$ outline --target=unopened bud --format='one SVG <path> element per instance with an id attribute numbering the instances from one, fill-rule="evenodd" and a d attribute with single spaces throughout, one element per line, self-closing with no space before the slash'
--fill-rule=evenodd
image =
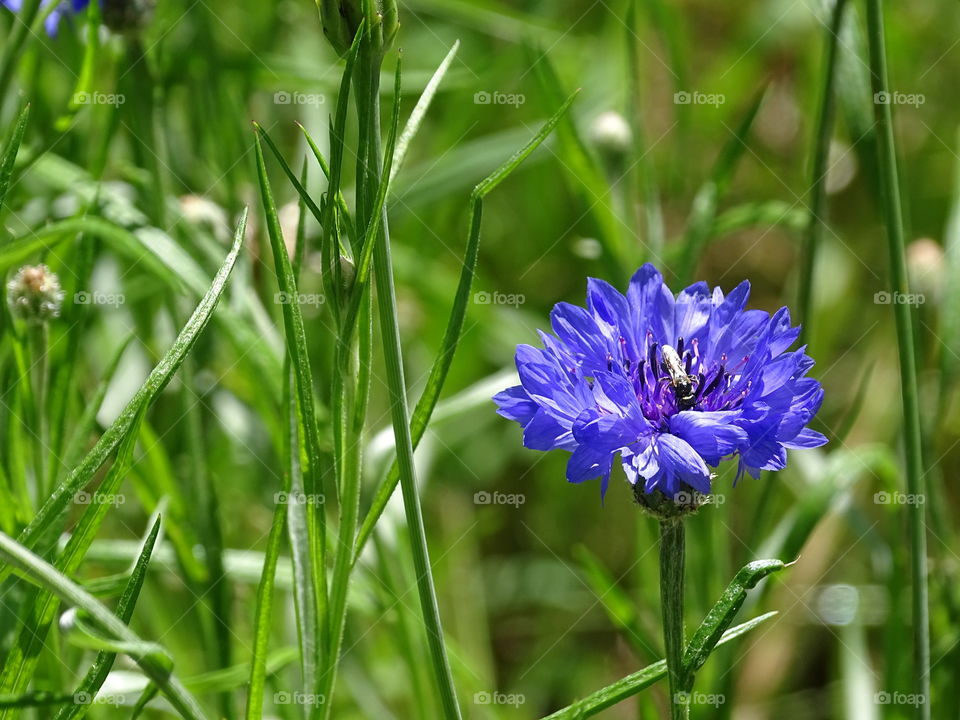
<path id="1" fill-rule="evenodd" d="M 59 316 L 64 294 L 56 274 L 52 273 L 46 265 L 23 266 L 7 285 L 8 299 L 13 314 L 31 323 L 42 323 Z"/>
<path id="2" fill-rule="evenodd" d="M 620 158 L 630 151 L 633 141 L 632 131 L 626 119 L 620 114 L 614 111 L 607 111 L 598 116 L 593 122 L 589 136 L 593 144 L 602 155 L 607 158 Z"/>
<path id="3" fill-rule="evenodd" d="M 371 0 L 317 0 L 324 34 L 337 52 L 342 55 L 348 51 L 364 18 L 364 5 Z M 399 26 L 397 0 L 373 0 L 374 9 L 372 17 L 368 18 L 368 31 L 373 39 L 374 45 L 381 55 L 389 49 Z"/>
<path id="4" fill-rule="evenodd" d="M 352 290 L 356 275 L 356 269 L 352 260 L 345 256 L 341 255 L 339 260 L 340 264 L 340 269 L 342 288 L 345 294 L 349 294 Z"/>

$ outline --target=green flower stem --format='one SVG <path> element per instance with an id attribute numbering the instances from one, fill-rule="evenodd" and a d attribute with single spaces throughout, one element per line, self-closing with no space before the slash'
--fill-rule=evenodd
<path id="1" fill-rule="evenodd" d="M 927 700 L 917 704 L 916 717 L 926 719 L 930 717 L 930 653 L 925 503 L 917 501 L 907 506 L 911 554 L 911 581 L 914 652 L 914 692 Z M 904 417 L 903 429 L 906 460 L 907 492 L 917 498 L 925 498 L 916 360 L 911 305 L 902 302 L 893 304 L 897 332 L 902 401 Z M 909 292 L 905 255 L 905 246 L 891 107 L 889 103 L 874 102 L 874 114 L 877 127 L 879 170 L 882 191 L 881 204 L 888 235 L 892 290 L 904 294 Z M 889 91 L 881 0 L 867 0 L 867 19 L 872 90 L 875 98 Z"/>
<path id="2" fill-rule="evenodd" d="M 684 720 L 689 717 L 689 705 L 679 702 L 681 693 L 689 690 L 682 663 L 684 647 L 683 611 L 685 542 L 683 518 L 669 518 L 660 520 L 660 583 L 661 605 L 670 697 L 671 720 Z"/>
<path id="3" fill-rule="evenodd" d="M 444 717 L 448 720 L 458 720 L 461 716 L 450 666 L 446 653 L 417 486 L 401 350 L 386 209 L 384 207 L 379 234 L 366 240 L 375 243 L 373 259 L 383 351 L 387 368 L 388 389 L 403 499 L 428 645 Z M 380 160 L 379 97 L 379 64 L 368 47 L 362 53 L 361 72 L 366 73 L 370 88 L 368 118 L 371 124 L 368 175 L 370 186 L 374 191 L 379 184 L 382 170 Z"/>
<path id="4" fill-rule="evenodd" d="M 47 458 L 49 451 L 49 433 L 46 409 L 48 390 L 49 366 L 48 354 L 49 342 L 49 329 L 47 323 L 43 322 L 31 327 L 29 331 L 31 350 L 31 358 L 35 407 L 35 421 L 36 425 L 34 441 L 35 457 L 35 478 L 37 497 L 44 498 L 48 495 L 47 478 Z"/>

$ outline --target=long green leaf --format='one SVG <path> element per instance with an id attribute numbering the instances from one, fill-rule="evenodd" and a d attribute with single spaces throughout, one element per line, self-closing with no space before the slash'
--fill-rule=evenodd
<path id="1" fill-rule="evenodd" d="M 4 533 L 0 533 L 0 555 L 10 567 L 15 568 L 33 583 L 58 596 L 65 602 L 75 606 L 87 613 L 101 631 L 105 633 L 114 641 L 116 648 L 128 653 L 151 679 L 155 682 L 181 716 L 190 720 L 204 720 L 204 713 L 196 701 L 172 673 L 172 662 L 168 654 L 155 644 L 146 642 L 128 628 L 125 622 L 113 613 L 99 601 L 34 553 Z"/>
<path id="2" fill-rule="evenodd" d="M 534 137 L 502 166 L 476 186 L 471 196 L 468 224 L 469 231 L 464 259 L 457 292 L 442 342 L 423 391 L 410 420 L 410 432 L 414 447 L 420 442 L 435 408 L 453 360 L 463 327 L 479 252 L 483 199 L 526 159 L 549 135 L 560 121 L 576 97 L 575 92 L 540 129 Z M 355 546 L 354 561 L 356 561 L 399 482 L 399 466 L 395 460 L 386 478 L 378 487 L 371 506 L 361 526 Z"/>
<path id="3" fill-rule="evenodd" d="M 173 344 L 117 418 L 106 431 L 80 464 L 46 501 L 34 518 L 19 536 L 19 542 L 27 548 L 36 548 L 42 537 L 58 533 L 59 520 L 67 509 L 74 495 L 89 483 L 104 462 L 132 429 L 136 418 L 143 408 L 148 407 L 169 382 L 209 321 L 225 288 L 226 283 L 235 264 L 243 241 L 246 224 L 246 212 L 244 212 L 237 229 L 233 245 L 211 286 Z M 0 568 L 0 581 L 9 575 L 9 568 Z"/>
<path id="4" fill-rule="evenodd" d="M 667 665 L 665 660 L 661 660 L 604 688 L 593 693 L 579 701 L 548 716 L 543 720 L 581 720 L 594 715 L 634 695 L 667 676 Z M 722 636 L 717 645 L 725 644 L 753 629 L 776 615 L 776 610 L 757 617 L 728 630 Z"/>
<path id="5" fill-rule="evenodd" d="M 287 431 L 291 442 L 289 456 L 293 465 L 288 472 L 290 477 L 300 476 L 298 432 L 302 430 L 308 466 L 303 476 L 307 495 L 317 499 L 322 492 L 320 467 L 321 457 L 319 433 L 315 413 L 315 402 L 311 366 L 305 329 L 300 306 L 297 301 L 298 291 L 292 265 L 283 239 L 276 207 L 267 175 L 261 144 L 256 136 L 256 156 L 261 194 L 280 292 L 286 295 L 287 301 L 282 306 L 288 361 L 293 383 L 289 403 L 296 416 L 296 424 Z M 316 647 L 323 643 L 319 617 L 326 605 L 325 581 L 315 582 L 315 578 L 324 578 L 326 521 L 323 507 L 316 511 L 315 504 L 292 506 L 291 513 L 296 515 L 294 529 L 306 524 L 310 550 L 308 558 L 299 557 L 298 566 L 307 561 L 307 567 L 301 567 L 297 577 L 301 634 L 305 652 L 315 655 Z M 315 665 L 305 659 L 304 669 L 311 675 Z M 312 688 L 319 679 L 307 676 L 303 680 Z M 309 568 L 309 578 L 301 576 Z M 305 548 L 298 546 L 297 550 L 302 554 Z"/>
<path id="6" fill-rule="evenodd" d="M 25 691 L 31 681 L 59 605 L 55 595 L 37 590 L 21 609 L 20 614 L 23 620 L 17 639 L 6 659 L 0 678 L 0 693 L 15 695 Z M 57 571 L 69 576 L 77 570 L 111 506 L 109 499 L 115 496 L 130 467 L 137 436 L 136 431 L 131 431 L 124 439 L 117 453 L 117 458 L 95 495 L 89 497 L 87 507 L 64 549 L 54 563 Z M 142 417 L 142 411 L 134 423 L 134 429 Z"/>
<path id="7" fill-rule="evenodd" d="M 2 209 L 9 187 L 16 159 L 28 122 L 30 107 L 28 104 L 21 112 L 5 145 L 2 156 L 0 156 L 0 209 Z"/>
<path id="8" fill-rule="evenodd" d="M 772 559 L 751 562 L 741 569 L 730 583 L 719 600 L 711 609 L 685 648 L 683 655 L 683 671 L 690 683 L 694 675 L 701 668 L 732 622 L 747 596 L 747 592 L 754 587 L 763 578 L 786 567 L 783 561 Z"/>
<path id="9" fill-rule="evenodd" d="M 389 179 L 391 183 L 401 168 L 410 146 L 420 127 L 445 75 L 450 67 L 460 46 L 461 41 L 457 40 L 442 61 L 424 89 L 407 122 L 396 144 L 395 158 L 392 167 L 389 172 Z"/>
<path id="10" fill-rule="evenodd" d="M 906 465 L 906 491 L 915 498 L 924 498 L 935 504 L 939 499 L 928 494 L 935 486 L 928 488 L 925 479 L 920 401 L 913 320 L 914 309 L 906 302 L 893 303 L 898 349 L 903 420 L 902 428 Z M 915 501 L 907 506 L 908 528 L 911 558 L 910 570 L 912 611 L 913 656 L 913 692 L 923 700 L 917 710 L 917 718 L 930 718 L 930 614 L 928 585 L 926 504 Z M 879 199 L 887 236 L 890 267 L 890 289 L 905 296 L 910 292 L 905 252 L 905 238 L 898 167 L 891 104 L 874 101 L 874 112 L 878 141 L 878 161 L 881 193 Z M 890 90 L 887 67 L 883 8 L 880 0 L 867 0 L 868 39 L 873 97 L 886 96 Z"/>
<path id="11" fill-rule="evenodd" d="M 161 518 L 158 516 L 145 540 L 130 577 L 118 602 L 116 614 L 124 623 L 129 623 L 146 577 L 148 566 L 161 528 Z M 77 687 L 74 696 L 82 695 L 93 698 L 104 684 L 116 658 L 116 654 L 103 651 L 99 653 L 83 680 Z M 74 720 L 85 715 L 90 705 L 75 703 L 62 708 L 54 720 Z"/>

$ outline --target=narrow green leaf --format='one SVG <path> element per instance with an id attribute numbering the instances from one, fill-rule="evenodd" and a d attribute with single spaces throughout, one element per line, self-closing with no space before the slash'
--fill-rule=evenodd
<path id="1" fill-rule="evenodd" d="M 634 695 L 667 676 L 666 660 L 660 660 L 604 688 L 593 693 L 579 701 L 548 716 L 542 720 L 581 720 L 592 716 Z M 716 645 L 722 645 L 748 632 L 776 615 L 776 610 L 757 617 L 728 630 L 722 636 Z"/>
<path id="2" fill-rule="evenodd" d="M 149 562 L 160 531 L 161 520 L 158 516 L 145 540 L 132 572 L 117 605 L 116 615 L 124 622 L 129 624 L 147 573 Z M 82 694 L 91 698 L 95 697 L 107 678 L 116 658 L 116 653 L 100 652 L 84 678 L 75 691 L 73 697 Z M 54 720 L 74 720 L 85 715 L 90 705 L 75 703 L 63 707 Z"/>
<path id="3" fill-rule="evenodd" d="M 36 548 L 41 538 L 58 532 L 59 522 L 75 494 L 89 483 L 100 467 L 131 430 L 140 411 L 149 405 L 169 382 L 209 321 L 223 292 L 240 250 L 246 225 L 246 212 L 238 225 L 233 245 L 211 286 L 182 330 L 174 343 L 124 409 L 80 464 L 51 495 L 19 537 L 20 543 L 28 548 Z M 0 568 L 0 581 L 9 576 L 9 568 Z"/>
<path id="4" fill-rule="evenodd" d="M 460 46 L 461 41 L 457 40 L 438 67 L 424 89 L 407 122 L 396 144 L 395 158 L 393 165 L 388 174 L 391 183 L 401 168 L 408 150 L 424 119 L 444 77 L 449 69 Z"/>
<path id="5" fill-rule="evenodd" d="M 196 701 L 171 672 L 172 662 L 168 654 L 155 644 L 146 642 L 128 628 L 125 622 L 114 614 L 94 597 L 42 559 L 4 533 L 0 533 L 0 557 L 33 583 L 58 596 L 65 602 L 75 606 L 87 613 L 97 626 L 113 643 L 116 649 L 130 653 L 131 657 L 158 686 L 177 711 L 187 720 L 204 720 L 204 713 Z"/>
<path id="6" fill-rule="evenodd" d="M 3 153 L 0 157 L 0 209 L 2 209 L 10 183 L 16 159 L 28 122 L 30 107 L 28 104 L 21 112 L 4 147 Z"/>
<path id="7" fill-rule="evenodd" d="M 277 562 L 280 553 L 285 524 L 286 510 L 284 503 L 277 502 L 267 546 L 263 569 L 257 593 L 253 656 L 250 663 L 249 686 L 247 696 L 246 719 L 251 720 L 261 720 L 263 713 L 264 690 L 267 671 L 267 664 L 273 605 L 273 594 Z M 300 628 L 302 633 L 306 628 Z"/>
<path id="8" fill-rule="evenodd" d="M 303 433 L 307 464 L 303 485 L 306 495 L 315 500 L 322 494 L 320 438 L 315 413 L 315 404 L 311 366 L 305 329 L 300 306 L 296 301 L 298 291 L 292 265 L 283 239 L 275 202 L 266 172 L 261 144 L 257 135 L 255 147 L 260 189 L 280 292 L 286 295 L 288 302 L 282 304 L 289 372 L 287 378 L 292 374 L 292 391 L 288 389 L 290 411 L 297 416 L 289 419 L 288 438 L 290 467 L 287 482 L 300 477 L 298 432 Z M 318 680 L 313 674 L 316 649 L 323 641 L 318 614 L 326 605 L 324 574 L 326 522 L 322 505 L 317 511 L 315 503 L 302 504 L 296 501 L 291 506 L 291 530 L 295 532 L 292 540 L 303 540 L 302 533 L 306 529 L 308 545 L 298 542 L 294 547 L 298 554 L 296 575 L 300 632 L 305 651 L 310 653 L 310 659 L 304 658 L 305 681 L 312 690 Z"/>
<path id="9" fill-rule="evenodd" d="M 6 659 L 0 678 L 0 693 L 15 695 L 26 691 L 32 679 L 51 626 L 54 621 L 59 604 L 55 595 L 37 590 L 24 605 L 19 614 L 23 619 L 17 639 Z M 111 506 L 111 502 L 101 502 L 96 498 L 89 498 L 86 508 L 64 549 L 57 558 L 55 564 L 57 571 L 69 576 L 76 572 Z M 117 453 L 117 457 L 96 493 L 102 493 L 104 501 L 116 495 L 130 468 L 137 435 L 135 431 L 131 431 L 124 439 Z M 142 417 L 142 410 L 133 423 L 135 429 Z"/>
<path id="10" fill-rule="evenodd" d="M 683 672 L 691 683 L 694 674 L 701 668 L 732 622 L 747 596 L 747 592 L 754 587 L 763 578 L 786 567 L 782 560 L 756 560 L 743 567 L 730 583 L 719 600 L 711 609 L 685 648 L 683 654 Z"/>
<path id="11" fill-rule="evenodd" d="M 478 184 L 471 195 L 468 224 L 469 232 L 465 254 L 457 292 L 442 342 L 423 391 L 410 420 L 410 430 L 414 447 L 420 442 L 435 408 L 451 365 L 462 331 L 476 267 L 479 250 L 483 198 L 494 189 L 534 151 L 549 135 L 560 121 L 576 97 L 575 92 L 540 129 L 530 141 L 490 176 Z M 355 544 L 354 561 L 355 563 L 399 482 L 399 468 L 396 460 L 386 478 L 378 487 L 375 496 L 362 524 Z"/>

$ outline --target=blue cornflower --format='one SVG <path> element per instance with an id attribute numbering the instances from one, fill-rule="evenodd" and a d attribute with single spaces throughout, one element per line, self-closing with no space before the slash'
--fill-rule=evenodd
<path id="1" fill-rule="evenodd" d="M 45 29 L 49 35 L 54 36 L 58 28 L 62 16 L 66 13 L 70 12 L 77 13 L 85 9 L 89 4 L 89 0 L 71 0 L 67 1 L 55 0 L 57 7 L 47 17 L 45 21 Z M 14 12 L 19 12 L 22 6 L 23 0 L 0 0 L 0 4 Z M 44 8 L 48 5 L 50 0 L 43 0 L 40 7 Z"/>
<path id="2" fill-rule="evenodd" d="M 814 364 L 803 348 L 788 351 L 799 335 L 799 327 L 792 327 L 787 307 L 771 316 L 762 310 L 745 310 L 750 287 L 746 280 L 727 295 L 699 281 L 674 297 L 653 265 L 645 264 L 631 279 L 626 297 L 603 280 L 588 279 L 587 308 L 559 302 L 550 315 L 554 334 L 539 332 L 544 349 L 520 344 L 515 355 L 521 384 L 495 395 L 499 414 L 522 425 L 524 446 L 538 450 L 564 449 L 572 452 L 566 474 L 571 483 L 601 478 L 601 495 L 606 491 L 616 455 L 636 493 L 660 491 L 669 497 L 691 490 L 706 494 L 711 491 L 711 472 L 725 457 L 738 457 L 738 479 L 746 472 L 757 478 L 760 470 L 779 470 L 786 466 L 786 448 L 814 448 L 827 442 L 823 435 L 806 427 L 819 408 L 824 394 L 818 380 L 804 376 Z"/>

